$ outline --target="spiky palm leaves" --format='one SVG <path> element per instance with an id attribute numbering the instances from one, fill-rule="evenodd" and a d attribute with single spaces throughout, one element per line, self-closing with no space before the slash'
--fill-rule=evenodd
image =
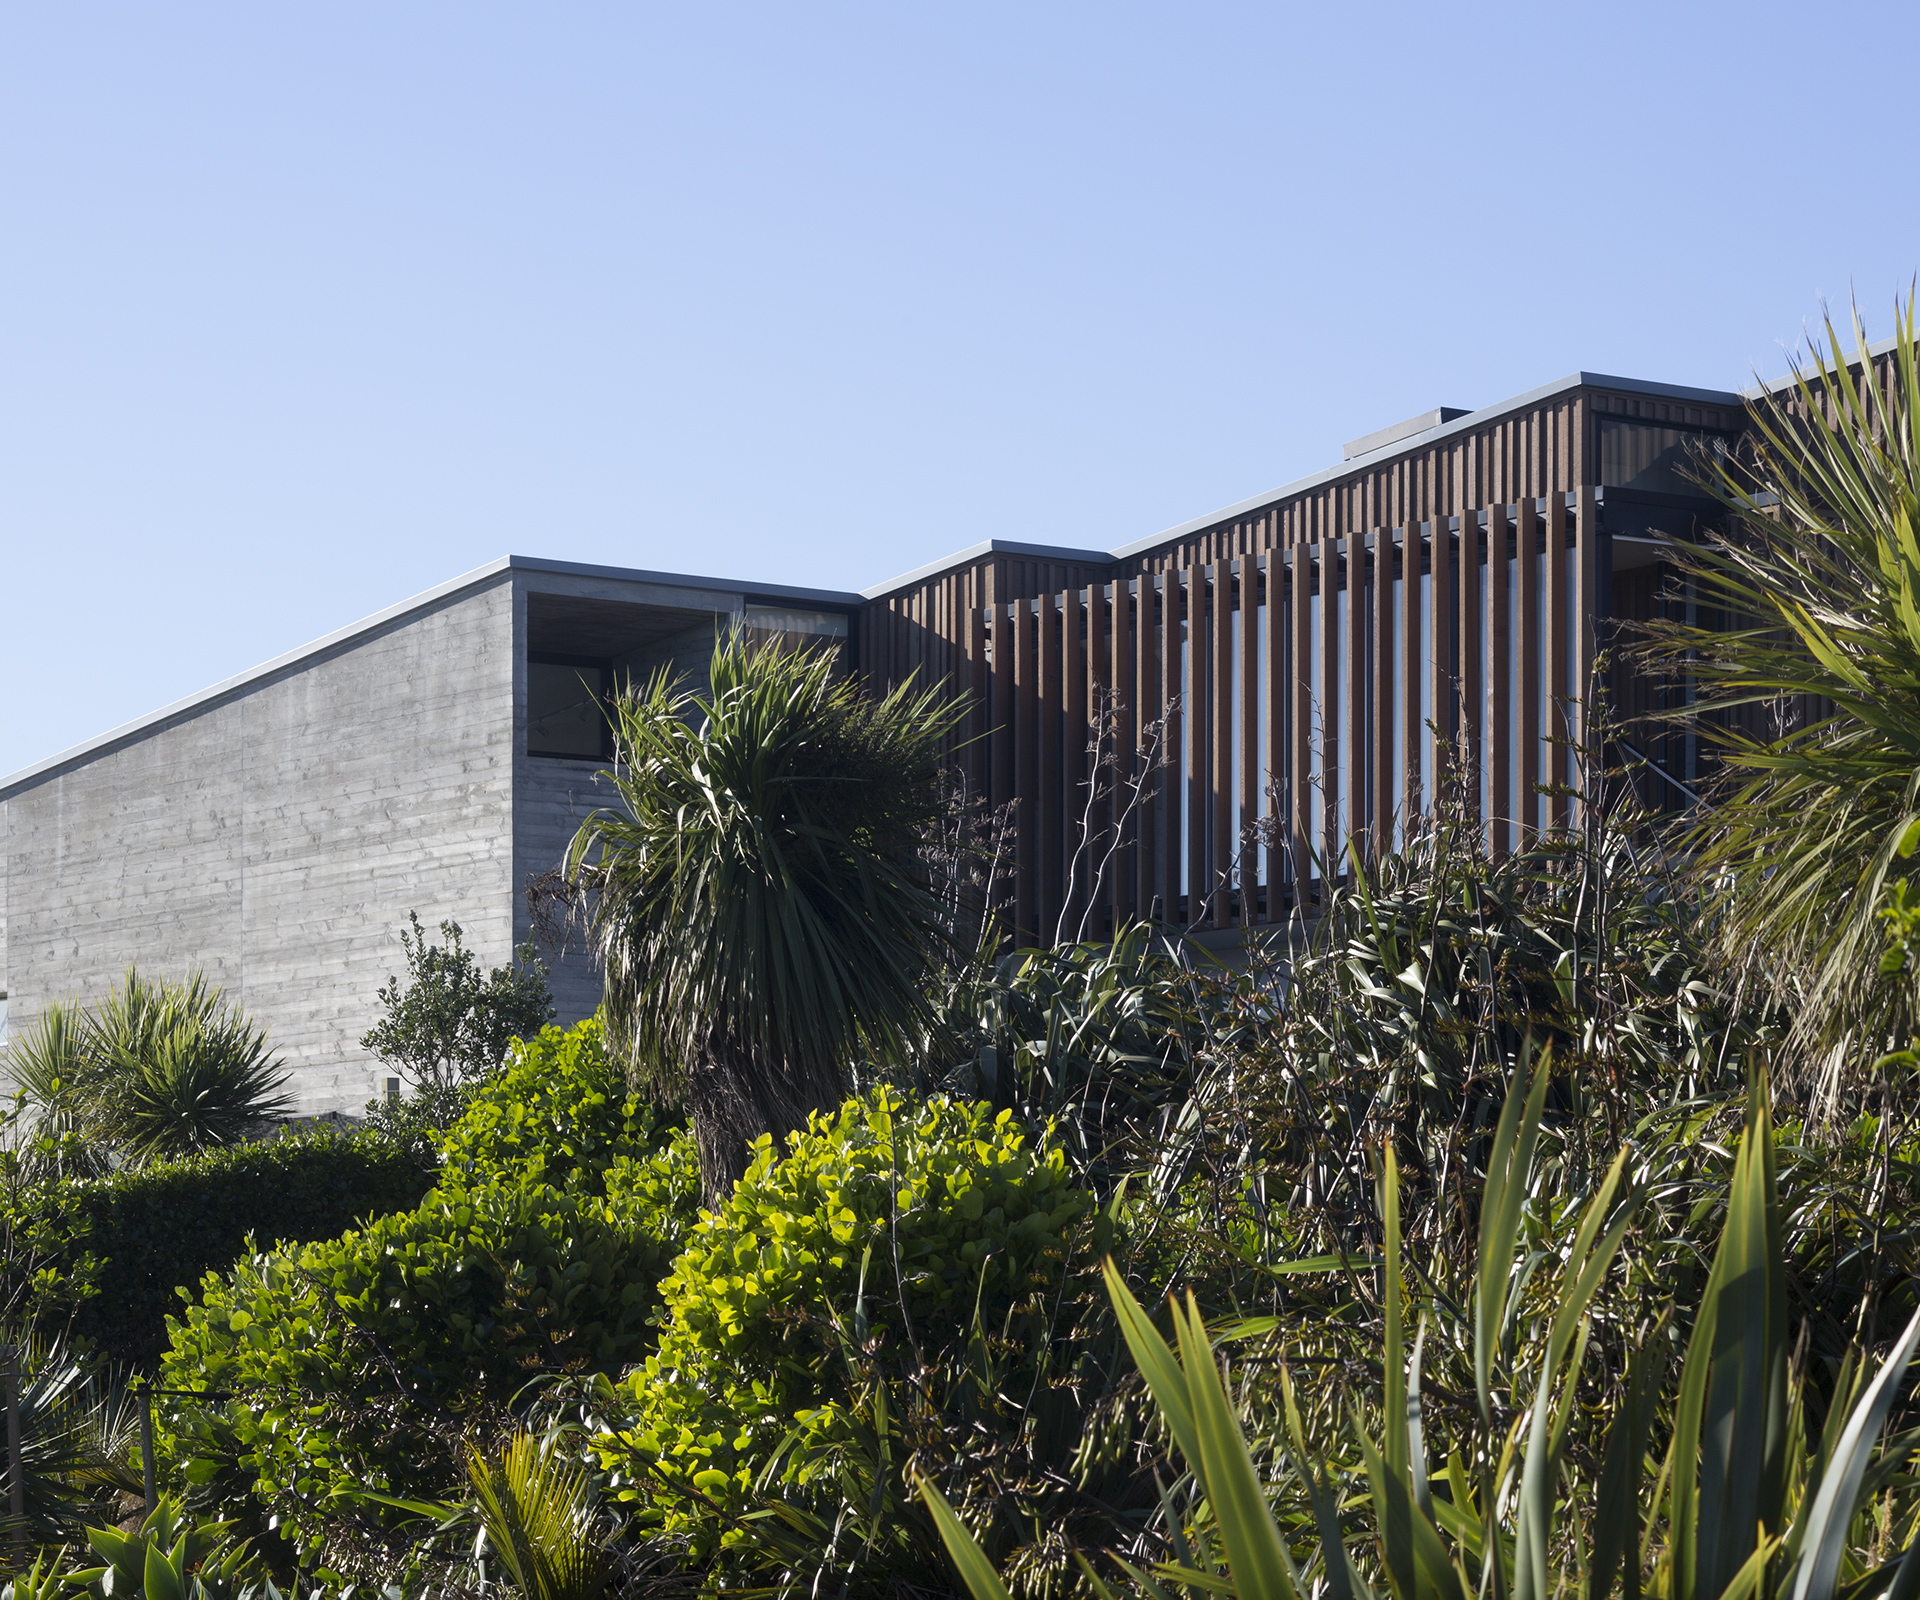
<path id="1" fill-rule="evenodd" d="M 1911 1027 L 1910 1001 L 1876 982 L 1881 936 L 1874 920 L 1903 835 L 1920 814 L 1920 358 L 1911 299 L 1900 312 L 1894 348 L 1862 372 L 1866 340 L 1856 311 L 1852 365 L 1830 318 L 1826 346 L 1783 387 L 1761 392 L 1750 405 L 1750 435 L 1739 451 L 1702 462 L 1702 479 L 1728 509 L 1730 528 L 1679 558 L 1697 604 L 1720 612 L 1723 627 L 1657 624 L 1650 650 L 1655 661 L 1690 676 L 1697 693 L 1684 715 L 1724 751 L 1729 780 L 1689 839 L 1705 876 L 1728 884 L 1724 938 L 1736 959 L 1756 949 L 1803 990 L 1800 1038 L 1806 1054 L 1837 1063 L 1851 1038 L 1873 1058 L 1872 1035 Z M 1798 724 L 1768 726 L 1765 719 L 1784 709 Z"/>
<path id="2" fill-rule="evenodd" d="M 607 1032 L 640 1083 L 690 1108 L 709 1202 L 721 1200 L 745 1167 L 750 1139 L 803 1126 L 809 1111 L 844 1098 L 850 1059 L 861 1049 L 890 1054 L 925 1016 L 927 972 L 942 939 L 942 912 L 917 862 L 917 847 L 941 807 L 938 762 L 961 707 L 908 686 L 871 701 L 821 653 L 752 645 L 737 636 L 719 642 L 711 663 L 711 695 L 702 699 L 662 674 L 616 704 L 617 770 L 608 775 L 623 806 L 590 815 L 569 847 L 568 874 L 588 894 L 591 940 L 604 965 Z"/>
<path id="3" fill-rule="evenodd" d="M 287 1077 L 263 1030 L 196 972 L 180 983 L 145 979 L 131 967 L 120 984 L 90 1012 L 76 1004 L 48 1005 L 7 1050 L 6 1064 L 41 1131 L 82 1133 L 95 1165 L 103 1165 L 107 1150 L 135 1163 L 184 1155 L 242 1141 L 293 1109 L 283 1090 Z"/>
<path id="4" fill-rule="evenodd" d="M 591 1480 L 584 1467 L 563 1457 L 533 1434 L 517 1434 L 495 1458 L 469 1445 L 469 1478 L 475 1494 L 475 1513 L 485 1532 L 488 1552 L 524 1600 L 599 1600 L 619 1566 L 609 1545 Z"/>

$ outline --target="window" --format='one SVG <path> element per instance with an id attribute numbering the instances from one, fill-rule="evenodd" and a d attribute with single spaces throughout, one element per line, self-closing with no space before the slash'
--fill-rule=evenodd
<path id="1" fill-rule="evenodd" d="M 527 745 L 528 755 L 600 760 L 610 755 L 610 732 L 605 709 L 607 671 L 601 663 L 547 657 L 530 659 L 528 667 L 528 724 Z"/>
<path id="2" fill-rule="evenodd" d="M 1601 482 L 1606 485 L 1704 499 L 1705 491 L 1690 477 L 1703 471 L 1702 451 L 1717 453 L 1726 449 L 1722 435 L 1602 416 L 1600 423 Z"/>
<path id="3" fill-rule="evenodd" d="M 757 606 L 745 607 L 741 620 L 742 627 L 761 633 L 792 636 L 813 639 L 845 639 L 848 634 L 848 619 L 845 613 L 783 609 Z"/>

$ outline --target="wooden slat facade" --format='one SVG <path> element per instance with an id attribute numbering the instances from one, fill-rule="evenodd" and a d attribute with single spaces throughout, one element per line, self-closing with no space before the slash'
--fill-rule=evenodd
<path id="1" fill-rule="evenodd" d="M 1700 514 L 1697 501 L 1648 489 L 1682 440 L 1740 430 L 1740 406 L 1578 385 L 1502 414 L 1479 414 L 1212 524 L 1108 561 L 989 550 L 867 602 L 858 631 L 858 665 L 881 688 L 915 674 L 969 696 L 974 708 L 954 755 L 972 793 L 1017 810 L 1012 919 L 1022 941 L 1148 916 L 1196 929 L 1277 923 L 1314 902 L 1323 873 L 1340 870 L 1348 850 L 1389 847 L 1446 777 L 1429 723 L 1469 773 L 1463 801 L 1482 818 L 1492 851 L 1518 849 L 1532 830 L 1569 821 L 1570 743 L 1582 735 L 1581 697 L 1612 616 L 1651 614 L 1660 566 L 1615 570 L 1615 534 L 1639 550 Z M 1106 749 L 1122 779 L 1155 734 L 1166 760 L 1131 813 L 1117 796 L 1088 808 L 1090 716 L 1104 703 L 1114 712 Z M 1695 757 L 1662 749 L 1678 775 Z"/>

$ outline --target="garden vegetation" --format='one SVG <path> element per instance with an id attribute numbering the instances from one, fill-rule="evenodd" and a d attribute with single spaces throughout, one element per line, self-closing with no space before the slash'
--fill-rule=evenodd
<path id="1" fill-rule="evenodd" d="M 918 691 L 865 702 L 826 656 L 722 640 L 704 697 L 657 678 L 621 701 L 615 805 L 583 826 L 568 864 L 609 983 L 604 1014 L 562 1031 L 538 1008 L 420 1121 L 391 1117 L 355 1136 L 244 1143 L 234 1121 L 160 1150 L 135 1072 L 108 1013 L 51 1012 L 31 1035 L 4 1176 L 5 1319 L 26 1353 L 27 1512 L 0 1528 L 13 1595 L 527 1597 L 725 1594 L 870 1597 L 1256 1596 L 1300 1600 L 1900 1600 L 1920 1598 L 1920 1416 L 1906 1382 L 1920 1338 L 1920 901 L 1910 883 L 1920 837 L 1920 363 L 1910 305 L 1874 388 L 1831 357 L 1756 404 L 1752 443 L 1699 469 L 1730 512 L 1725 532 L 1679 558 L 1725 614 L 1714 631 L 1664 630 L 1638 646 L 1697 686 L 1683 714 L 1723 752 L 1710 808 L 1656 818 L 1611 769 L 1603 706 L 1569 826 L 1495 860 L 1458 779 L 1389 857 L 1356 860 L 1325 889 L 1313 928 L 1222 967 L 1162 928 L 1043 951 L 1006 949 L 951 869 L 975 827 L 942 797 L 937 758 L 954 713 Z M 187 984 L 172 1014 L 258 1063 L 247 1028 Z M 144 1508 L 130 1381 L 155 1381 L 156 1508 Z M 1731 731 L 1729 708 L 1783 695 L 1799 708 L 1768 738 Z M 381 997 L 392 1020 L 432 1013 L 397 985 Z M 526 998 L 514 974 L 470 1003 Z M 231 1210 L 259 1222 L 251 1239 L 218 1231 Z"/>

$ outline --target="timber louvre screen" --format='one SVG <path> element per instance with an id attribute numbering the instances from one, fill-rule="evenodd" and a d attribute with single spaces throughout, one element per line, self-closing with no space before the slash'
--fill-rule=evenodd
<path id="1" fill-rule="evenodd" d="M 972 790 L 996 804 L 1017 801 L 1012 921 L 1020 943 L 1105 934 L 1127 917 L 1154 917 L 1184 928 L 1270 925 L 1315 902 L 1324 872 L 1339 873 L 1350 845 L 1367 854 L 1399 838 L 1408 810 L 1429 810 L 1439 775 L 1430 723 L 1479 777 L 1464 800 L 1498 854 L 1517 848 L 1530 830 L 1567 821 L 1568 741 L 1581 735 L 1573 686 L 1586 683 L 1593 663 L 1602 537 L 1594 490 L 1584 488 L 1403 526 L 1207 560 L 1000 601 L 992 569 L 950 575 L 954 601 L 914 651 L 894 646 L 892 672 L 921 669 L 972 690 L 975 740 L 959 751 Z M 1103 694 L 1112 696 L 1116 766 L 1124 776 L 1152 725 L 1163 720 L 1165 761 L 1117 840 L 1114 803 L 1087 808 L 1089 712 Z"/>
<path id="2" fill-rule="evenodd" d="M 1316 900 L 1322 871 L 1340 871 L 1349 844 L 1373 852 L 1402 840 L 1406 818 L 1430 809 L 1437 775 L 1434 725 L 1472 775 L 1459 802 L 1486 825 L 1489 850 L 1510 853 L 1534 830 L 1571 822 L 1582 694 L 1610 625 L 1668 613 L 1659 545 L 1695 539 L 1719 514 L 1710 500 L 1613 480 L 1670 469 L 1671 434 L 1731 442 L 1747 427 L 1744 397 L 1583 373 L 1388 446 L 1119 554 L 995 542 L 869 595 L 862 612 L 858 668 L 879 688 L 916 673 L 972 700 L 969 727 L 953 752 L 971 794 L 996 807 L 1018 801 L 1009 929 L 1022 941 L 1105 935 L 1125 917 L 1211 929 L 1279 923 Z M 1113 754 L 1124 773 L 1157 727 L 1167 761 L 1116 842 L 1112 803 L 1087 810 L 1087 718 L 1106 694 L 1114 698 Z M 1659 805 L 1697 778 L 1702 754 L 1688 739 L 1650 759 L 1633 752 Z M 1615 670 L 1608 687 L 1633 717 L 1663 704 L 1660 684 Z M 1097 865 L 1111 842 L 1114 853 L 1091 906 L 1088 855 Z"/>

